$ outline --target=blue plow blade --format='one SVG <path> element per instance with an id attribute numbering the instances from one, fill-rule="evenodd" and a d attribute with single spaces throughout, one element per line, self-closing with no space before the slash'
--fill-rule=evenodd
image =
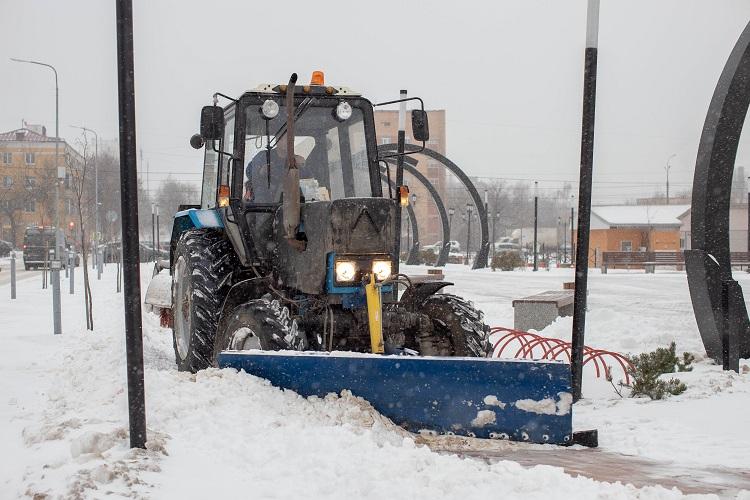
<path id="1" fill-rule="evenodd" d="M 303 396 L 323 396 L 345 390 L 368 401 L 375 409 L 395 423 L 413 432 L 430 431 L 441 434 L 449 433 L 486 438 L 566 445 L 572 442 L 572 401 L 569 365 L 561 362 L 467 358 L 392 356 L 351 353 L 308 353 L 277 351 L 223 351 L 218 357 L 219 368 L 233 368 L 269 380 L 272 385 L 293 391 Z"/>

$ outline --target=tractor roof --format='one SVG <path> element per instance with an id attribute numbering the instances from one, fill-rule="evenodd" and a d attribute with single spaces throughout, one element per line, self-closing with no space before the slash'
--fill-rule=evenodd
<path id="1" fill-rule="evenodd" d="M 295 85 L 295 94 L 306 95 L 322 95 L 349 96 L 361 96 L 361 93 L 344 86 L 305 85 Z M 261 84 L 246 92 L 248 93 L 271 94 L 285 94 L 287 84 Z"/>

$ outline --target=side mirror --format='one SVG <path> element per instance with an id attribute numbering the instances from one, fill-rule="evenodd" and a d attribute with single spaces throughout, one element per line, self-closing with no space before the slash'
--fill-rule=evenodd
<path id="1" fill-rule="evenodd" d="M 217 140 L 222 138 L 224 130 L 223 109 L 218 106 L 204 106 L 201 111 L 200 130 L 200 134 L 203 140 Z"/>
<path id="2" fill-rule="evenodd" d="M 201 149 L 204 145 L 205 144 L 203 138 L 200 134 L 194 134 L 190 139 L 190 145 L 195 149 Z"/>
<path id="3" fill-rule="evenodd" d="M 420 141 L 425 141 L 429 140 L 429 128 L 427 112 L 422 110 L 415 109 L 411 111 L 412 127 L 412 133 L 415 140 Z"/>

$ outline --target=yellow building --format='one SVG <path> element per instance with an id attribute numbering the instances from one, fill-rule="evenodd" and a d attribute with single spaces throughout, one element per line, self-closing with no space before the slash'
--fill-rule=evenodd
<path id="1" fill-rule="evenodd" d="M 46 226 L 53 226 L 55 221 L 55 193 L 57 174 L 55 170 L 55 137 L 47 137 L 45 127 L 34 125 L 25 125 L 27 127 L 0 134 L 0 239 L 12 242 L 18 247 L 22 245 L 24 230 L 29 225 Z M 60 183 L 60 202 L 59 207 L 60 225 L 70 237 L 69 223 L 78 220 L 68 177 Z M 66 161 L 82 161 L 80 154 L 60 138 L 58 146 L 58 167 L 65 171 Z"/>
<path id="2" fill-rule="evenodd" d="M 409 187 L 411 192 L 416 194 L 415 214 L 419 222 L 418 226 L 421 246 L 430 245 L 442 239 L 442 228 L 437 209 L 428 191 L 418 182 L 406 173 L 405 182 Z M 398 111 L 382 110 L 377 110 L 374 114 L 378 145 L 398 142 Z M 429 122 L 430 139 L 426 142 L 426 147 L 446 156 L 446 139 L 445 110 L 427 110 Z M 445 201 L 447 175 L 444 167 L 438 162 L 422 155 L 413 155 L 418 160 L 417 169 L 428 178 L 435 187 L 441 197 Z M 411 128 L 411 115 L 407 115 L 405 136 L 408 143 L 414 143 Z M 395 167 L 390 171 L 395 174 Z"/>

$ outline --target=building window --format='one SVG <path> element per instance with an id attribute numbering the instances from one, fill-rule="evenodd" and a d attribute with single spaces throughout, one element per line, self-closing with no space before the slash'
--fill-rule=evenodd
<path id="1" fill-rule="evenodd" d="M 4 176 L 3 181 L 3 185 L 5 188 L 9 188 L 12 187 L 13 183 L 13 178 L 9 176 Z"/>
<path id="2" fill-rule="evenodd" d="M 73 215 L 75 210 L 75 205 L 72 199 L 69 198 L 65 200 L 66 210 L 67 215 Z"/>
<path id="3" fill-rule="evenodd" d="M 391 122 L 387 121 L 382 122 L 382 124 L 384 127 L 389 127 L 391 126 Z"/>
<path id="4" fill-rule="evenodd" d="M 36 187 L 36 178 L 33 176 L 26 176 L 25 179 L 25 186 L 28 190 L 29 189 Z"/>
<path id="5" fill-rule="evenodd" d="M 7 165 L 12 163 L 12 153 L 10 152 L 3 152 L 2 155 L 3 163 Z"/>
<path id="6" fill-rule="evenodd" d="M 381 144 L 387 144 L 391 143 L 391 138 L 389 137 L 382 137 L 381 140 Z"/>
<path id="7" fill-rule="evenodd" d="M 622 242 L 621 240 L 621 251 L 626 252 L 631 252 L 632 250 L 632 241 L 627 240 L 623 240 Z"/>
<path id="8" fill-rule="evenodd" d="M 28 213 L 32 213 L 35 212 L 35 201 L 32 199 L 28 200 L 24 200 L 24 211 Z"/>
<path id="9" fill-rule="evenodd" d="M 25 163 L 28 165 L 34 165 L 35 163 L 35 153 L 31 152 L 27 152 L 26 154 L 25 152 Z"/>

